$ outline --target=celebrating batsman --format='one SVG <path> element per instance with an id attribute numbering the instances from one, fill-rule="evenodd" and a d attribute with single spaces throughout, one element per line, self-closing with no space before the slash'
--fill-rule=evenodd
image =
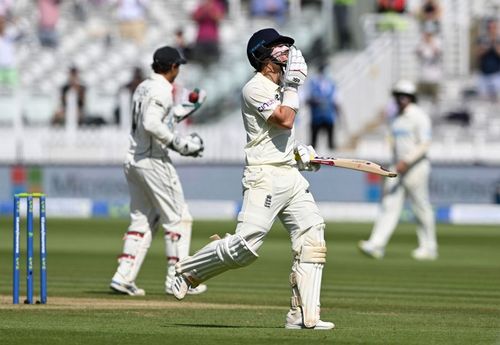
<path id="1" fill-rule="evenodd" d="M 133 116 L 129 151 L 124 165 L 124 169 L 130 192 L 130 225 L 124 239 L 123 251 L 119 258 L 119 264 L 116 272 L 112 278 L 110 286 L 115 291 L 133 296 L 144 296 L 146 291 L 137 287 L 135 282 L 158 225 L 163 229 L 168 263 L 165 284 L 165 293 L 172 294 L 171 285 L 175 274 L 174 265 L 178 260 L 188 256 L 191 237 L 192 218 L 188 210 L 179 178 L 169 156 L 168 150 L 173 150 L 184 156 L 200 157 L 204 149 L 203 140 L 195 133 L 183 137 L 175 131 L 175 124 L 200 107 L 202 100 L 197 98 L 196 104 L 187 101 L 174 105 L 173 94 L 173 83 L 179 73 L 180 65 L 186 62 L 176 49 L 166 46 L 159 49 L 154 53 L 152 67 L 154 73 L 137 87 L 133 96 Z M 186 292 L 192 294 L 203 293 L 206 289 L 206 285 L 199 285 Z"/>
<path id="2" fill-rule="evenodd" d="M 225 271 L 246 266 L 254 262 L 258 257 L 257 253 L 276 218 L 280 219 L 290 235 L 293 255 L 293 261 L 290 278 L 291 288 L 291 306 L 286 318 L 285 327 L 289 329 L 333 329 L 335 324 L 320 320 L 320 293 L 323 267 L 326 261 L 326 246 L 324 236 L 325 223 L 313 198 L 308 189 L 309 185 L 298 169 L 317 170 L 318 166 L 309 161 L 316 155 L 313 148 L 296 143 L 294 135 L 294 122 L 299 106 L 298 88 L 304 83 L 307 75 L 307 66 L 301 52 L 293 46 L 294 39 L 280 35 L 275 29 L 267 28 L 254 33 L 247 44 L 247 56 L 256 73 L 242 89 L 242 114 L 248 142 L 245 147 L 246 163 L 242 180 L 243 188 L 243 203 L 235 233 L 224 237 L 213 236 L 214 240 L 193 255 L 179 261 L 176 266 L 177 273 L 173 287 L 174 296 L 182 300 L 188 291 L 203 282 Z M 299 163 L 295 158 L 296 153 Z"/>

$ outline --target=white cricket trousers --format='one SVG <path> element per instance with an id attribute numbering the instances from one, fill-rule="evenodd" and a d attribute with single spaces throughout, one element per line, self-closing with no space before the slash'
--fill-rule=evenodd
<path id="1" fill-rule="evenodd" d="M 149 229 L 153 231 L 155 223 L 159 220 L 160 223 L 165 230 L 170 230 L 178 227 L 184 212 L 188 212 L 185 203 L 184 195 L 180 181 L 175 169 L 171 162 L 160 159 L 151 159 L 151 165 L 152 169 L 147 169 L 139 167 L 126 163 L 124 168 L 130 194 L 130 214 L 131 222 L 129 227 L 129 231 L 134 231 L 145 232 Z"/>
<path id="2" fill-rule="evenodd" d="M 405 175 L 390 179 L 386 178 L 384 186 L 384 195 L 382 200 L 381 211 L 374 225 L 369 241 L 374 247 L 385 248 L 391 237 L 399 221 L 400 215 L 406 198 L 408 195 L 417 223 L 417 235 L 419 247 L 427 249 L 432 251 L 437 250 L 437 245 L 434 215 L 429 199 L 429 188 L 430 162 L 426 159 L 421 161 L 411 168 Z"/>
<path id="3" fill-rule="evenodd" d="M 259 248 L 274 222 L 278 217 L 289 233 L 292 241 L 292 247 L 299 247 L 302 245 L 302 238 L 309 229 L 313 226 L 324 223 L 312 194 L 308 191 L 309 183 L 295 167 L 287 166 L 280 166 L 262 165 L 260 166 L 247 166 L 244 171 L 244 175 L 242 181 L 244 192 L 243 204 L 238 216 L 238 222 L 236 233 L 249 241 L 255 251 Z M 292 248 L 299 252 L 299 248 Z"/>

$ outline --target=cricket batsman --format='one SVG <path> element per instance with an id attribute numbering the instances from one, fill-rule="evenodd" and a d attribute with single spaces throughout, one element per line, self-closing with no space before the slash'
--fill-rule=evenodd
<path id="1" fill-rule="evenodd" d="M 205 281 L 226 271 L 249 265 L 258 259 L 258 251 L 276 219 L 280 220 L 290 235 L 293 260 L 290 277 L 291 291 L 290 306 L 285 323 L 286 329 L 305 329 L 328 330 L 334 328 L 334 324 L 320 320 L 320 294 L 323 268 L 326 261 L 326 245 L 324 237 L 325 224 L 313 197 L 308 188 L 309 184 L 298 169 L 318 170 L 318 166 L 309 160 L 317 155 L 312 148 L 296 142 L 294 132 L 294 120 L 300 107 L 298 89 L 305 81 L 307 74 L 307 65 L 300 50 L 294 47 L 294 39 L 280 34 L 271 27 L 254 32 L 247 44 L 247 57 L 256 73 L 242 89 L 241 110 L 248 141 L 245 147 L 246 163 L 242 179 L 243 191 L 243 203 L 235 233 L 223 237 L 213 236 L 214 240 L 193 255 L 179 261 L 176 266 L 177 273 L 173 287 L 175 298 L 183 299 L 188 291 Z"/>
<path id="2" fill-rule="evenodd" d="M 392 93 L 397 106 L 396 116 L 391 120 L 390 127 L 394 164 L 398 177 L 385 180 L 384 190 L 381 213 L 375 223 L 368 241 L 360 241 L 359 250 L 368 256 L 379 259 L 383 258 L 386 247 L 398 223 L 406 197 L 410 199 L 417 222 L 417 230 L 418 246 L 412 253 L 413 258 L 417 260 L 435 260 L 438 256 L 438 249 L 436 237 L 434 214 L 429 199 L 429 180 L 431 165 L 427 155 L 431 144 L 431 121 L 428 115 L 417 104 L 416 86 L 411 82 L 406 80 L 401 80 L 394 85 Z"/>
<path id="3" fill-rule="evenodd" d="M 184 156 L 200 157 L 204 149 L 204 145 L 200 136 L 195 133 L 185 136 L 180 135 L 175 129 L 175 124 L 191 114 L 200 107 L 206 94 L 201 92 L 195 103 L 184 100 L 174 106 L 173 84 L 179 73 L 181 66 L 187 62 L 174 47 L 165 46 L 154 51 L 151 76 L 140 84 L 133 94 L 132 125 L 130 136 L 130 145 L 124 166 L 124 170 L 130 193 L 130 224 L 124 238 L 123 251 L 118 260 L 118 266 L 109 286 L 115 291 L 132 296 L 144 296 L 146 291 L 136 286 L 135 282 L 156 230 L 160 226 L 164 234 L 165 246 L 167 258 L 167 272 L 165 282 L 165 292 L 172 294 L 171 284 L 175 274 L 174 266 L 179 260 L 188 256 L 191 238 L 192 219 L 185 201 L 180 180 L 169 156 L 169 150 L 174 151 Z M 207 289 L 205 285 L 199 285 L 186 292 L 192 294 L 202 293 Z"/>

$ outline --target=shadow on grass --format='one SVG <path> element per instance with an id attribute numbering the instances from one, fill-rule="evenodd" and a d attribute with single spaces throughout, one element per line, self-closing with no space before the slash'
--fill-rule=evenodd
<path id="1" fill-rule="evenodd" d="M 203 324 L 189 324 L 191 323 L 184 324 L 177 323 L 173 324 L 170 324 L 162 327 L 183 327 L 204 328 L 218 328 L 225 329 L 223 328 L 232 329 L 247 328 L 266 329 L 280 329 L 284 327 L 280 327 L 277 326 L 273 327 L 256 326 L 242 325 L 225 325 Z"/>

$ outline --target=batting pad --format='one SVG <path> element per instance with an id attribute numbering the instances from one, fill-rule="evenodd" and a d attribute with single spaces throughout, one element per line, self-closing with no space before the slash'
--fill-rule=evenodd
<path id="1" fill-rule="evenodd" d="M 258 258 L 258 254 L 253 251 L 248 244 L 245 239 L 238 235 L 229 235 L 222 239 L 211 242 L 192 256 L 186 258 L 176 264 L 176 272 L 185 276 L 190 282 L 192 287 L 196 286 L 210 278 L 230 269 L 234 269 L 246 266 L 252 263 Z"/>
<path id="2" fill-rule="evenodd" d="M 123 253 L 120 257 L 117 272 L 121 274 L 128 282 L 134 282 L 142 265 L 152 240 L 152 235 L 150 229 L 144 233 L 129 231 L 125 236 Z"/>
<path id="3" fill-rule="evenodd" d="M 304 240 L 302 244 L 299 252 L 294 252 L 294 261 L 290 278 L 290 282 L 292 289 L 291 308 L 295 309 L 300 306 L 302 310 L 304 325 L 309 328 L 315 327 L 320 319 L 320 295 L 322 275 L 323 268 L 326 261 L 326 244 L 324 238 L 324 224 L 320 224 L 310 228 L 300 240 Z"/>

